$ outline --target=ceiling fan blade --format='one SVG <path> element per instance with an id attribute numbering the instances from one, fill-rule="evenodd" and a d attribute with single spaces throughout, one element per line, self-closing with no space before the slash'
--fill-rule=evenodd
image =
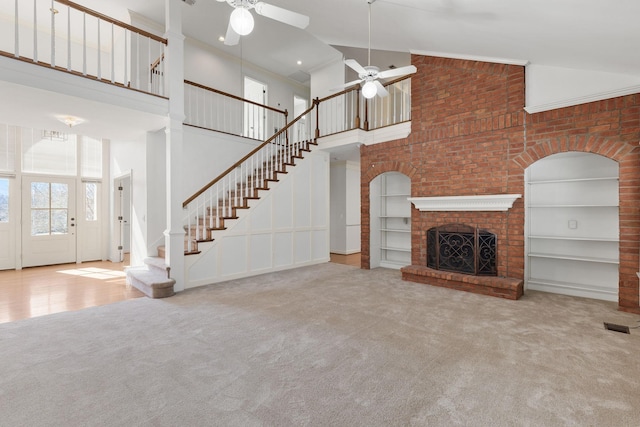
<path id="1" fill-rule="evenodd" d="M 232 46 L 237 45 L 240 39 L 240 35 L 234 31 L 230 23 L 229 23 L 226 35 L 225 36 L 224 44 L 228 46 Z"/>
<path id="2" fill-rule="evenodd" d="M 375 80 L 373 81 L 377 88 L 377 90 L 376 95 L 380 97 L 385 97 L 389 95 L 389 93 L 385 88 L 380 82 L 379 80 Z"/>
<path id="3" fill-rule="evenodd" d="M 416 73 L 417 69 L 414 65 L 408 65 L 410 66 L 401 67 L 393 69 L 383 71 L 378 73 L 378 77 L 384 79 L 392 77 L 397 77 L 410 74 Z"/>
<path id="4" fill-rule="evenodd" d="M 330 91 L 338 91 L 355 85 L 361 83 L 362 80 L 360 79 L 352 81 L 351 81 L 330 89 Z"/>
<path id="5" fill-rule="evenodd" d="M 254 7 L 255 11 L 260 15 L 297 27 L 304 30 L 309 24 L 309 17 L 292 11 L 275 6 L 262 2 L 257 2 Z"/>
<path id="6" fill-rule="evenodd" d="M 356 60 L 352 59 L 347 59 L 343 62 L 355 71 L 360 75 L 361 74 L 367 74 L 367 72 L 365 68 L 359 64 Z"/>

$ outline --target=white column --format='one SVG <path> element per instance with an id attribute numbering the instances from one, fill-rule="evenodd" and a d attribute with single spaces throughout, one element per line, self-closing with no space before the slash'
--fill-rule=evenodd
<path id="1" fill-rule="evenodd" d="M 179 292 L 185 289 L 184 251 L 184 239 L 182 199 L 182 180 L 183 134 L 184 108 L 184 60 L 183 56 L 184 38 L 182 31 L 182 9 L 183 2 L 179 0 L 165 0 L 166 29 L 165 38 L 169 41 L 165 54 L 166 72 L 169 99 L 169 113 L 166 131 L 166 154 L 167 228 L 164 233 L 166 251 L 165 262 L 171 268 L 170 275 L 176 282 L 174 289 Z"/>

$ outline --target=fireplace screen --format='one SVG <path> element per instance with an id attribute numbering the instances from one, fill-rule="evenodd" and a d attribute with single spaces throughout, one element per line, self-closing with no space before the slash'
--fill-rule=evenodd
<path id="1" fill-rule="evenodd" d="M 427 233 L 427 266 L 434 269 L 468 274 L 493 276 L 497 275 L 496 264 L 496 235 L 487 231 L 459 224 L 450 224 L 429 229 Z"/>

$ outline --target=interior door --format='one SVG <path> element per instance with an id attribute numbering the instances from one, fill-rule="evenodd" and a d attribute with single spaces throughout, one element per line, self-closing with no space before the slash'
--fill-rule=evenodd
<path id="1" fill-rule="evenodd" d="M 75 180 L 71 178 L 49 177 L 23 177 L 22 193 L 23 197 L 22 224 L 22 263 L 24 267 L 76 262 L 76 201 Z"/>

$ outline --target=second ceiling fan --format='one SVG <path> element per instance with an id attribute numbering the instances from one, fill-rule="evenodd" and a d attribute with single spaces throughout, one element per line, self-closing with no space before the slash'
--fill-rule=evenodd
<path id="1" fill-rule="evenodd" d="M 369 31 L 368 38 L 368 66 L 361 66 L 355 59 L 346 59 L 344 63 L 358 73 L 358 79 L 344 84 L 341 88 L 351 86 L 360 83 L 362 86 L 362 95 L 366 98 L 370 99 L 377 95 L 381 97 L 385 97 L 389 94 L 379 80 L 394 77 L 399 77 L 417 72 L 416 66 L 412 65 L 382 71 L 377 67 L 371 65 L 371 4 L 377 0 L 367 0 L 368 6 L 368 25 Z"/>
<path id="2" fill-rule="evenodd" d="M 224 43 L 226 45 L 236 45 L 239 41 L 240 36 L 247 35 L 253 30 L 254 24 L 254 20 L 250 10 L 254 9 L 258 14 L 301 29 L 305 29 L 309 23 L 309 17 L 289 10 L 268 4 L 258 0 L 216 0 L 219 2 L 226 2 L 235 9 L 231 14 L 227 31 Z"/>

